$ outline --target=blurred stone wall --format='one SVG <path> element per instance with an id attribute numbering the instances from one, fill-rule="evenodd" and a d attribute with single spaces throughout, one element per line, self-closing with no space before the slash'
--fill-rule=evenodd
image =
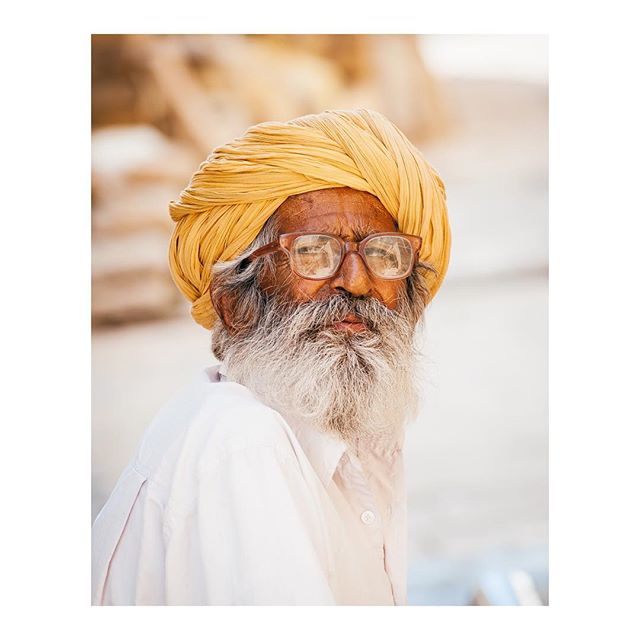
<path id="1" fill-rule="evenodd" d="M 267 120 L 283 120 L 331 108 L 351 108 L 363 106 L 383 112 L 417 144 L 436 137 L 448 128 L 447 114 L 434 79 L 425 66 L 419 50 L 417 36 L 399 35 L 179 35 L 98 35 L 92 41 L 92 315 L 94 326 L 173 316 L 184 304 L 170 277 L 167 264 L 167 248 L 172 226 L 167 205 L 186 186 L 192 173 L 213 148 L 239 135 L 252 124 Z"/>

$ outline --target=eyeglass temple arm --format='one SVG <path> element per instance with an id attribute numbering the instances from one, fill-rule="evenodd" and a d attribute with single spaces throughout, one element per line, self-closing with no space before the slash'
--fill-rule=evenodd
<path id="1" fill-rule="evenodd" d="M 280 249 L 280 244 L 278 239 L 257 249 L 244 259 L 250 261 L 251 261 L 257 258 L 275 251 Z"/>

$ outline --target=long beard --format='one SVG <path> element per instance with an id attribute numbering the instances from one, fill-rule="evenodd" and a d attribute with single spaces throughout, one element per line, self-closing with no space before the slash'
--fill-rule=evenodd
<path id="1" fill-rule="evenodd" d="M 414 417 L 417 407 L 417 393 L 415 385 L 416 352 L 413 343 L 415 315 L 403 299 L 396 310 L 391 310 L 374 298 L 363 299 L 341 294 L 324 300 L 295 304 L 272 297 L 254 329 L 237 336 L 226 335 L 228 371 L 233 379 L 249 388 L 266 404 L 286 414 L 299 417 L 350 442 L 394 436 L 407 420 Z M 332 327 L 351 312 L 362 318 L 366 330 L 349 334 Z"/>

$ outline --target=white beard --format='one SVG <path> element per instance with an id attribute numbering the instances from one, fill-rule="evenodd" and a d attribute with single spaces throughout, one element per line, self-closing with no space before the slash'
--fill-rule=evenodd
<path id="1" fill-rule="evenodd" d="M 223 330 L 226 345 L 225 358 L 230 376 L 253 391 L 265 404 L 288 415 L 294 415 L 311 422 L 316 427 L 333 433 L 350 443 L 391 438 L 395 438 L 407 420 L 415 417 L 418 401 L 415 377 L 416 353 L 413 345 L 414 327 L 405 303 L 393 312 L 373 298 L 357 299 L 349 296 L 335 295 L 326 300 L 295 304 L 271 300 L 257 327 L 237 338 Z M 366 330 L 351 334 L 335 329 L 332 325 L 351 312 L 362 318 L 367 326 Z"/>

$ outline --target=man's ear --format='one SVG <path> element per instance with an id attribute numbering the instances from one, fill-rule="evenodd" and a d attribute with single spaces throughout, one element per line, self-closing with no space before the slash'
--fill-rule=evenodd
<path id="1" fill-rule="evenodd" d="M 210 287 L 209 292 L 214 310 L 226 328 L 230 333 L 234 332 L 234 304 L 230 294 L 224 292 L 220 292 L 216 295 L 214 295 L 213 287 Z"/>

